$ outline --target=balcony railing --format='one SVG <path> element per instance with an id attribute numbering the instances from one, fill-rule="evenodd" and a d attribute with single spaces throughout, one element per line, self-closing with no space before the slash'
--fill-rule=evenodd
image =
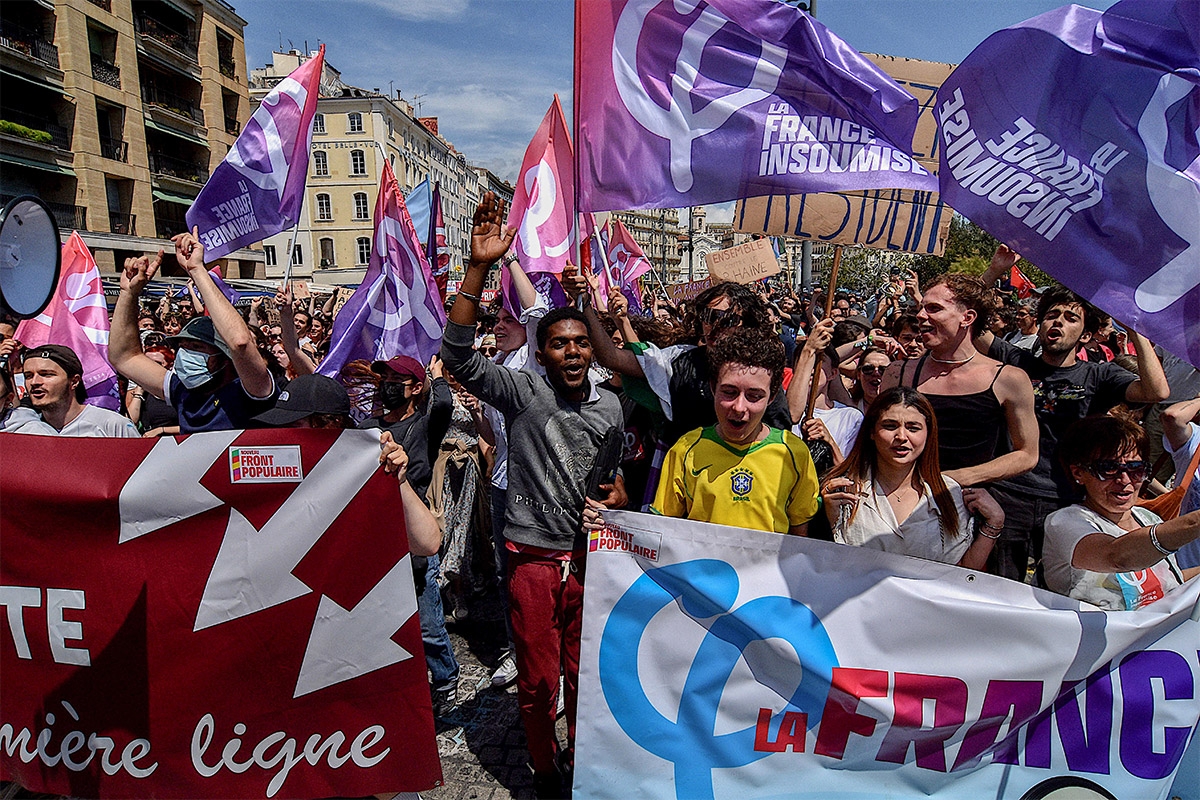
<path id="1" fill-rule="evenodd" d="M 46 201 L 46 205 L 54 217 L 59 228 L 63 230 L 87 230 L 86 217 L 87 208 L 73 205 Z M 16 195 L 0 194 L 0 206 L 7 205 Z"/>
<path id="2" fill-rule="evenodd" d="M 204 114 L 197 103 L 173 92 L 152 85 L 142 87 L 143 99 L 147 104 L 160 107 L 191 119 L 199 125 L 204 125 Z"/>
<path id="3" fill-rule="evenodd" d="M 163 44 L 194 62 L 197 61 L 197 44 L 189 34 L 176 30 L 154 18 L 143 14 L 135 17 L 135 27 L 138 33 L 155 40 Z"/>
<path id="4" fill-rule="evenodd" d="M 42 62 L 55 68 L 59 68 L 59 57 L 57 48 L 48 40 L 42 32 L 7 21 L 2 21 L 0 25 L 0 45 L 16 50 L 34 59 Z"/>
<path id="5" fill-rule="evenodd" d="M 127 162 L 128 158 L 128 143 L 122 140 L 100 136 L 101 155 L 105 158 L 121 162 Z"/>
<path id="6" fill-rule="evenodd" d="M 105 10 L 111 12 L 111 0 L 89 0 L 92 4 Z"/>
<path id="7" fill-rule="evenodd" d="M 236 136 L 240 133 L 241 127 L 239 122 L 236 117 L 225 116 L 224 120 L 225 124 L 225 130 L 228 134 Z"/>
<path id="8" fill-rule="evenodd" d="M 91 57 L 92 73 L 92 77 L 97 81 L 115 88 L 120 89 L 121 85 L 120 69 L 114 64 L 93 53 Z"/>
<path id="9" fill-rule="evenodd" d="M 167 176 L 196 183 L 203 183 L 208 180 L 209 174 L 207 166 L 191 161 L 170 156 L 157 152 L 150 152 L 149 157 L 150 171 L 155 174 Z"/>
<path id="10" fill-rule="evenodd" d="M 67 128 L 56 123 L 52 119 L 12 109 L 0 109 L 0 119 L 25 127 L 35 134 L 40 133 L 49 135 L 49 143 L 58 148 L 66 150 L 70 150 L 70 134 Z M 45 137 L 36 138 L 13 132 L 13 135 L 18 135 L 36 142 Z"/>
<path id="11" fill-rule="evenodd" d="M 109 211 L 110 232 L 116 234 L 136 236 L 136 215 L 125 213 Z"/>
<path id="12" fill-rule="evenodd" d="M 236 68 L 234 60 L 231 58 L 220 57 L 219 62 L 219 72 L 226 77 L 233 79 L 236 79 Z"/>
<path id="13" fill-rule="evenodd" d="M 187 225 L 185 218 L 162 218 L 156 217 L 156 233 L 158 238 L 163 239 L 169 239 L 177 234 L 189 231 Z"/>

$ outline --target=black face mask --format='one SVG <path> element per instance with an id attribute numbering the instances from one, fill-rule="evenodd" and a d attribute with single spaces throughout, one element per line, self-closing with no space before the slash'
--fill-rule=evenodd
<path id="1" fill-rule="evenodd" d="M 379 390 L 381 401 L 384 407 L 389 410 L 393 410 L 402 407 L 407 403 L 409 399 L 406 393 L 408 384 L 386 381 L 380 383 Z"/>

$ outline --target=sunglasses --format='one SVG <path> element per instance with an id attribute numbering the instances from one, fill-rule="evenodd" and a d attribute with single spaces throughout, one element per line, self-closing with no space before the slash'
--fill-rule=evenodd
<path id="1" fill-rule="evenodd" d="M 1087 471 L 1100 480 L 1105 481 L 1115 480 L 1121 474 L 1126 474 L 1132 483 L 1140 483 L 1146 478 L 1148 467 L 1146 462 L 1139 460 L 1122 462 L 1115 460 L 1099 460 L 1086 467 Z"/>
<path id="2" fill-rule="evenodd" d="M 742 323 L 742 318 L 741 314 L 731 309 L 719 309 L 707 308 L 703 313 L 701 318 L 703 322 L 711 326 L 724 325 L 738 325 Z"/>
<path id="3" fill-rule="evenodd" d="M 858 368 L 863 374 L 870 375 L 883 374 L 886 372 L 887 366 L 877 365 L 865 365 Z"/>

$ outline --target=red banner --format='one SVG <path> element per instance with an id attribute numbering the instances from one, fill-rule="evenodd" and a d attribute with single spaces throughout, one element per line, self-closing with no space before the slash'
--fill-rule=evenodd
<path id="1" fill-rule="evenodd" d="M 210 433 L 151 441 L 0 435 L 0 525 L 3 531 L 0 575 L 0 777 L 36 791 L 94 797 L 326 797 L 429 789 L 441 781 L 408 547 L 397 483 L 378 468 L 378 432 L 293 430 Z"/>

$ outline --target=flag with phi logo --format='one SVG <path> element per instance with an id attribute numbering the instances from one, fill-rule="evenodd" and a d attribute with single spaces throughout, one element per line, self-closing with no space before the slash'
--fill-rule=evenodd
<path id="1" fill-rule="evenodd" d="M 573 261 L 577 234 L 573 164 L 574 154 L 563 112 L 557 94 L 525 153 L 507 223 L 518 231 L 512 247 L 527 275 L 540 272 L 560 274 L 567 261 Z"/>
<path id="2" fill-rule="evenodd" d="M 580 208 L 585 211 L 682 207 L 764 195 L 885 188 L 936 190 L 936 181 L 911 155 L 919 107 L 917 100 L 882 71 L 813 18 L 791 6 L 772 0 L 702 0 L 686 3 L 651 0 L 576 0 L 575 130 L 579 145 Z"/>
<path id="3" fill-rule="evenodd" d="M 109 322 L 107 306 L 97 265 L 78 231 L 74 231 L 62 248 L 62 262 L 59 283 L 54 296 L 43 311 L 35 317 L 21 322 L 14 337 L 29 349 L 48 343 L 69 346 L 79 357 L 83 367 L 83 382 L 87 392 L 86 403 L 114 410 L 120 409 L 120 400 L 116 374 L 108 362 Z"/>
<path id="4" fill-rule="evenodd" d="M 410 355 L 425 365 L 439 350 L 446 318 L 428 260 L 420 243 L 391 166 L 385 160 L 379 195 L 374 214 L 374 237 L 369 266 L 363 281 L 335 319 L 329 352 L 318 370 L 321 374 L 336 378 L 345 364 L 359 359 L 386 360 L 397 355 Z"/>
<path id="5" fill-rule="evenodd" d="M 307 172 L 313 125 L 324 60 L 323 44 L 318 53 L 274 87 L 251 117 L 222 163 L 217 167 L 186 215 L 188 229 L 199 228 L 199 240 L 204 245 L 206 263 L 295 226 L 299 218 Z"/>

